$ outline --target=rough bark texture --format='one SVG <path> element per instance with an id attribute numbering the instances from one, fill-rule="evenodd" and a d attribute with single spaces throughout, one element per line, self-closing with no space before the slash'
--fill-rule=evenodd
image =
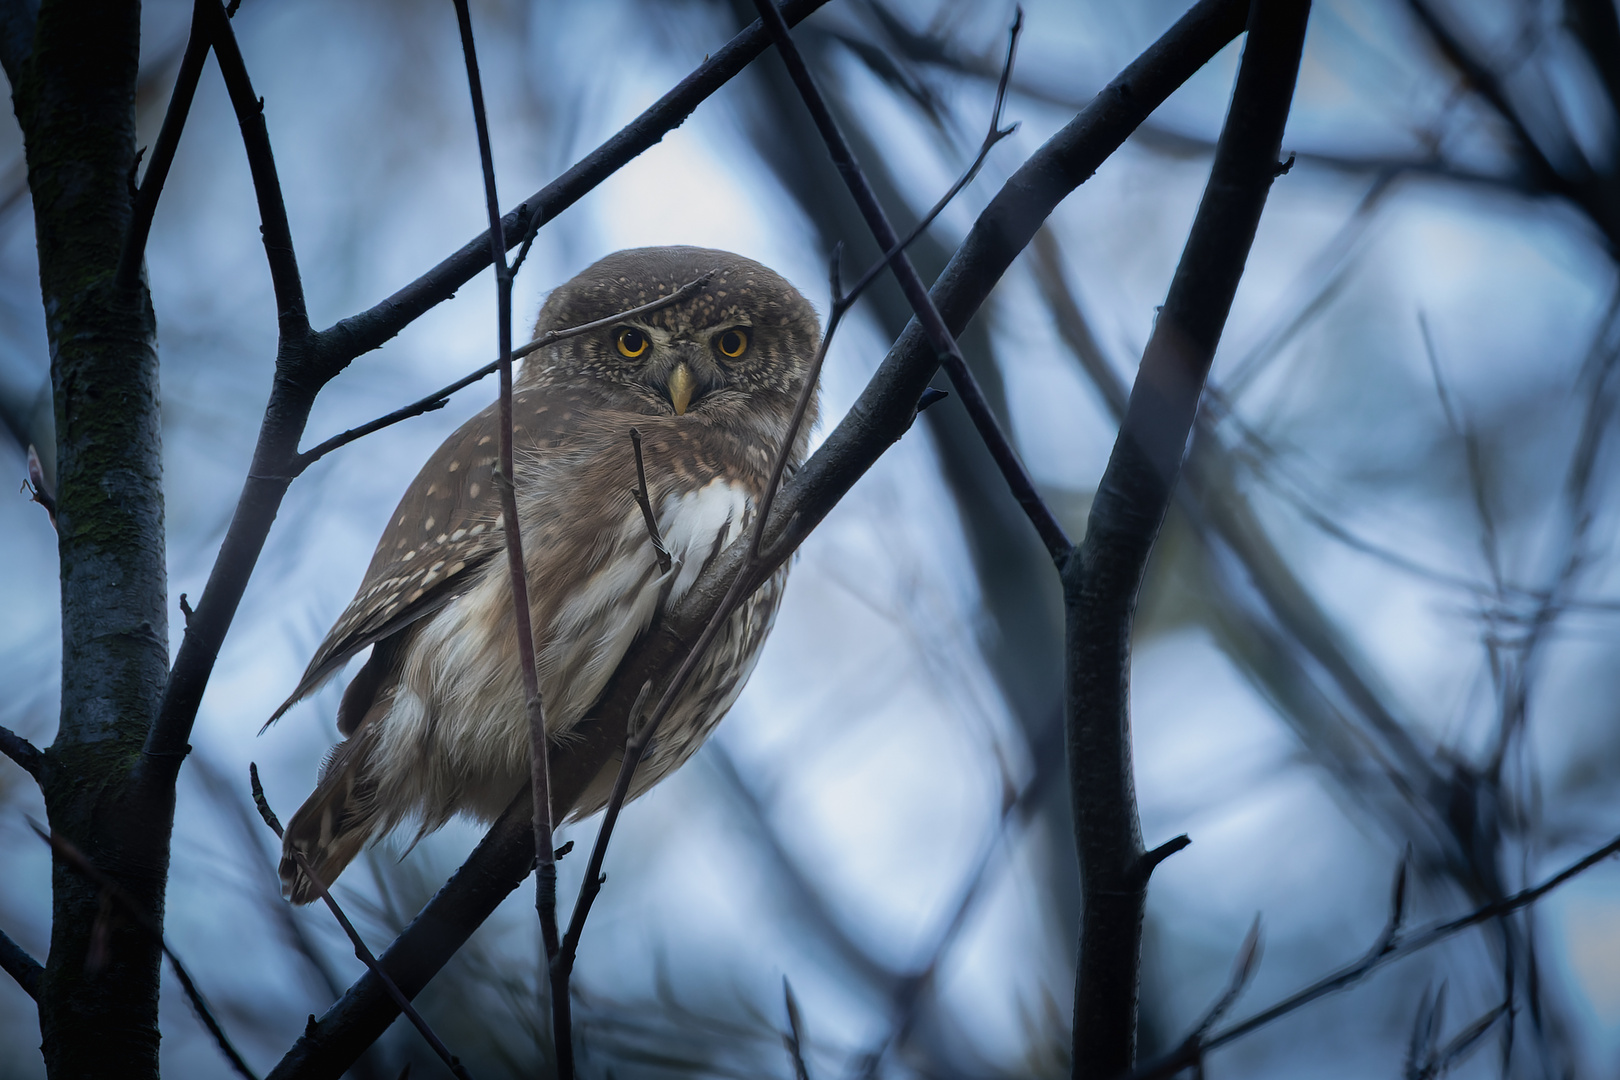
<path id="1" fill-rule="evenodd" d="M 1080 959 L 1075 991 L 1073 1075 L 1079 1080 L 1129 1074 L 1135 1058 L 1141 939 L 1147 883 L 1155 860 L 1143 850 L 1135 793 L 1130 738 L 1129 679 L 1133 617 L 1143 575 L 1174 489 L 1203 386 L 1269 192 L 1293 91 L 1309 8 L 1309 0 L 1254 0 L 1236 89 L 1200 208 L 1139 370 L 1117 441 L 1093 503 L 1086 535 L 1063 571 L 1067 634 L 1066 707 L 1071 784 L 1083 890 Z"/>
<path id="2" fill-rule="evenodd" d="M 121 294 L 113 282 L 130 217 L 140 8 L 129 0 L 44 3 L 26 43 L 26 13 L 8 12 L 5 55 L 16 113 L 23 129 L 35 220 L 55 406 L 63 649 L 61 728 L 46 754 L 42 780 L 50 825 L 117 881 L 156 919 L 162 916 L 172 804 L 130 806 L 143 740 L 159 706 L 167 671 L 166 586 L 157 366 L 153 314 L 144 284 Z M 59 860 L 54 867 L 51 951 L 38 989 L 46 1070 L 52 1077 L 157 1076 L 160 942 L 116 911 L 109 918 L 97 889 Z"/>

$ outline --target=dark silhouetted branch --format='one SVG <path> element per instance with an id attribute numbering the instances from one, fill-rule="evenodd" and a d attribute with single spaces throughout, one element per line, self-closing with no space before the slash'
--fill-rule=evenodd
<path id="1" fill-rule="evenodd" d="M 41 775 L 44 765 L 44 757 L 41 751 L 24 738 L 7 728 L 0 726 L 0 751 L 37 781 L 41 780 Z"/>
<path id="2" fill-rule="evenodd" d="M 179 67 L 170 101 L 142 181 L 132 203 L 130 224 L 116 274 L 116 282 L 119 290 L 128 291 L 137 285 L 147 242 L 158 202 L 171 167 L 210 47 L 209 15 L 206 9 L 215 0 L 195 0 L 190 34 Z"/>
<path id="3" fill-rule="evenodd" d="M 803 1036 L 802 1032 L 803 1026 L 799 1007 L 788 978 L 783 976 L 784 1001 L 789 1030 L 783 1034 L 784 1047 L 788 1051 L 794 1070 L 795 1080 L 809 1080 L 809 1074 L 804 1058 Z"/>
<path id="4" fill-rule="evenodd" d="M 641 511 L 650 541 L 654 549 L 661 574 L 668 574 L 673 564 L 673 559 L 662 538 L 651 504 L 645 470 L 641 435 L 638 429 L 632 427 L 630 434 L 637 476 L 637 482 L 633 494 Z"/>
<path id="5" fill-rule="evenodd" d="M 39 982 L 43 975 L 44 967 L 4 932 L 0 930 L 0 968 L 10 975 L 31 998 L 37 999 Z"/>
<path id="6" fill-rule="evenodd" d="M 208 679 L 290 479 L 290 463 L 316 393 L 330 375 L 320 378 L 295 250 L 260 99 L 256 97 L 228 18 L 219 0 L 202 0 L 197 12 L 208 33 L 240 127 L 256 195 L 265 250 L 277 306 L 278 322 L 277 373 L 248 475 L 209 580 L 186 629 L 165 690 L 162 706 L 146 742 L 141 781 L 160 790 L 172 789 Z"/>
<path id="7" fill-rule="evenodd" d="M 1585 871 L 1620 852 L 1620 835 L 1541 883 L 1482 906 L 1458 918 L 1431 925 L 1408 936 L 1401 935 L 1405 893 L 1405 863 L 1398 872 L 1389 920 L 1372 947 L 1358 960 L 1326 976 L 1259 1013 L 1193 1044 L 1191 1039 L 1171 1053 L 1134 1071 L 1119 1074 L 1134 1080 L 1163 1080 L 1192 1065 L 1200 1056 L 1235 1041 L 1323 997 L 1348 987 L 1385 965 L 1428 948 L 1460 932 L 1526 908 Z"/>
<path id="8" fill-rule="evenodd" d="M 893 271 L 930 341 L 947 370 L 974 423 L 1013 494 L 1035 528 L 1055 563 L 1061 563 L 1071 549 L 1071 542 L 1038 492 L 963 359 L 958 345 L 903 248 L 901 241 L 876 197 L 791 38 L 790 30 L 771 0 L 756 0 L 756 5 L 838 169 L 867 222 L 880 248 L 889 253 Z"/>
<path id="9" fill-rule="evenodd" d="M 961 331 L 1054 207 L 1093 173 L 1151 112 L 1242 30 L 1246 5 L 1239 0 L 1200 0 L 1013 174 L 981 214 L 933 289 L 933 299 L 954 334 Z M 915 325 L 898 340 L 851 410 L 782 491 L 766 532 L 766 550 L 785 559 L 891 444 L 909 429 L 939 358 Z M 502 815 L 471 856 L 379 959 L 407 995 L 418 991 L 533 868 L 534 838 L 526 819 L 531 795 L 524 791 Z M 588 722 L 582 723 L 569 746 L 555 751 L 580 776 L 591 776 L 625 748 L 628 716 L 646 680 L 663 681 L 720 604 L 747 553 L 751 537 L 724 551 L 659 626 L 634 644 Z M 338 1076 L 398 1015 L 375 977 L 368 972 L 300 1038 L 271 1075 L 277 1078 Z M 558 805 L 569 805 L 579 792 L 555 791 Z M 458 255 L 434 272 L 452 276 L 446 268 L 464 256 Z"/>
<path id="10" fill-rule="evenodd" d="M 1307 0 L 1257 0 L 1250 8 L 1246 43 L 1232 101 L 1199 211 L 1144 356 L 1114 448 L 1094 499 L 1084 540 L 1062 567 L 1066 620 L 1065 691 L 1070 779 L 1083 890 L 1071 1057 L 1076 1079 L 1128 1073 L 1135 1056 L 1141 932 L 1149 870 L 1141 838 L 1130 752 L 1129 682 L 1133 617 L 1143 575 L 1178 477 L 1200 395 L 1272 182 L 1294 88 L 1309 9 Z"/>
<path id="11" fill-rule="evenodd" d="M 118 903 L 133 921 L 157 940 L 171 964 L 189 1002 L 235 1071 L 248 1080 L 258 1080 L 227 1036 L 188 970 L 164 938 L 161 925 L 124 887 L 97 867 L 71 842 L 52 831 L 47 831 L 30 818 L 30 826 L 60 859 L 96 886 L 104 896 Z"/>

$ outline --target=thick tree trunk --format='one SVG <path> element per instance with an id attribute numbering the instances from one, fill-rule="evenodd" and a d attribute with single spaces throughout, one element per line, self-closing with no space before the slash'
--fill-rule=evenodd
<path id="1" fill-rule="evenodd" d="M 113 282 L 130 219 L 140 8 L 133 0 L 54 0 L 41 6 L 30 49 L 6 49 L 14 106 L 24 132 L 51 359 L 56 422 L 63 643 L 61 719 L 42 777 L 50 827 L 120 884 L 151 919 L 161 921 L 172 815 L 172 787 L 163 806 L 133 805 L 131 780 L 167 678 L 166 586 L 157 363 L 152 309 L 144 284 L 121 294 Z M 154 934 L 59 858 L 53 869 L 53 930 L 39 1001 L 44 1060 L 52 1078 L 157 1076 L 160 945 Z"/>

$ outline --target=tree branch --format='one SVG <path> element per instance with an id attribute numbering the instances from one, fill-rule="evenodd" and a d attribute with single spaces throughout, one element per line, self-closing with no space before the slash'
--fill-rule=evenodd
<path id="1" fill-rule="evenodd" d="M 893 253 L 891 264 L 900 286 L 963 401 L 975 425 L 1012 492 L 1039 535 L 1055 563 L 1063 562 L 1073 545 L 1037 491 L 966 364 L 954 336 L 934 304 L 840 130 L 772 0 L 754 0 L 803 101 L 811 113 L 834 162 L 882 250 Z"/>
<path id="2" fill-rule="evenodd" d="M 952 333 L 960 332 L 1053 208 L 1097 169 L 1156 107 L 1241 31 L 1246 7 L 1240 0 L 1201 0 L 1014 173 L 982 213 L 933 289 L 932 296 Z M 765 550 L 785 557 L 913 421 L 919 400 L 939 361 L 915 325 L 899 339 L 849 413 L 781 492 Z M 531 794 L 524 792 L 513 802 L 468 859 L 379 959 L 407 994 L 416 993 L 533 868 L 533 836 L 525 819 Z M 632 647 L 600 702 L 567 748 L 554 748 L 554 775 L 591 775 L 624 749 L 628 716 L 644 682 L 671 671 L 727 591 L 748 545 L 739 539 L 699 579 L 680 606 Z M 398 1015 L 375 979 L 368 973 L 302 1036 L 273 1073 L 273 1077 L 337 1077 Z M 557 789 L 556 804 L 569 806 L 579 793 Z"/>
<path id="3" fill-rule="evenodd" d="M 1404 871 L 1397 875 L 1397 888 L 1388 925 L 1365 955 L 1358 960 L 1326 976 L 1255 1015 L 1202 1040 L 1189 1039 L 1171 1053 L 1132 1072 L 1119 1074 L 1132 1080 L 1163 1080 L 1188 1067 L 1201 1056 L 1243 1037 L 1312 1002 L 1350 986 L 1386 964 L 1410 956 L 1471 927 L 1497 919 L 1531 905 L 1580 874 L 1620 852 L 1620 835 L 1602 846 L 1541 883 L 1482 906 L 1458 918 L 1434 924 L 1402 939 L 1399 933 L 1402 910 Z"/>
<path id="4" fill-rule="evenodd" d="M 4 932 L 0 930 L 0 968 L 10 975 L 31 998 L 38 998 L 40 980 L 44 971 L 43 966 Z"/>
<path id="5" fill-rule="evenodd" d="M 194 0 L 192 23 L 168 107 L 141 184 L 132 202 L 130 223 L 116 275 L 117 288 L 127 291 L 137 287 L 147 242 L 158 202 L 171 167 L 210 47 L 211 33 L 207 8 L 216 0 Z"/>
<path id="6" fill-rule="evenodd" d="M 44 765 L 44 755 L 32 743 L 7 728 L 0 726 L 0 751 L 37 781 L 41 781 Z"/>
<path id="7" fill-rule="evenodd" d="M 226 12 L 218 0 L 202 0 L 199 7 L 241 129 L 261 219 L 261 230 L 278 310 L 277 372 L 250 469 L 225 539 L 193 616 L 188 619 L 180 650 L 171 669 L 159 715 L 146 740 L 143 779 L 161 791 L 171 789 L 188 747 L 189 734 L 215 661 L 291 477 L 289 466 L 315 395 L 330 375 L 321 378 L 286 210 L 263 113 L 263 100 L 256 97 Z"/>
<path id="8" fill-rule="evenodd" d="M 1067 624 L 1065 690 L 1071 791 L 1083 888 L 1079 969 L 1076 980 L 1072 1059 L 1075 1077 L 1108 1077 L 1130 1069 L 1135 1053 L 1141 931 L 1148 873 L 1138 817 L 1130 754 L 1128 695 L 1131 627 L 1141 580 L 1175 485 L 1205 378 L 1247 258 L 1270 185 L 1278 171 L 1277 157 L 1296 78 L 1309 8 L 1308 0 L 1255 0 L 1249 15 L 1249 33 L 1231 105 L 1202 202 L 1140 368 L 1115 445 L 1092 506 L 1085 538 L 1062 569 Z"/>
<path id="9" fill-rule="evenodd" d="M 39 12 L 40 0 L 0 0 L 0 62 L 13 89 L 22 81 L 22 68 L 32 55 L 34 47 L 34 31 Z"/>

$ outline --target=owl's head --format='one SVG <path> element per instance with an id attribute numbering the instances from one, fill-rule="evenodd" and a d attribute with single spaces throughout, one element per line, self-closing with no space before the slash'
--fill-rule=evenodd
<path id="1" fill-rule="evenodd" d="M 782 277 L 755 261 L 724 251 L 683 246 L 629 249 L 605 257 L 555 290 L 541 309 L 535 334 L 595 322 L 653 301 L 710 272 L 706 286 L 695 295 L 649 314 L 616 320 L 600 330 L 561 341 L 532 355 L 525 363 L 520 385 L 584 378 L 632 395 L 635 410 L 664 415 L 717 413 L 736 408 L 790 409 L 802 386 L 821 336 L 818 321 L 810 303 Z"/>

